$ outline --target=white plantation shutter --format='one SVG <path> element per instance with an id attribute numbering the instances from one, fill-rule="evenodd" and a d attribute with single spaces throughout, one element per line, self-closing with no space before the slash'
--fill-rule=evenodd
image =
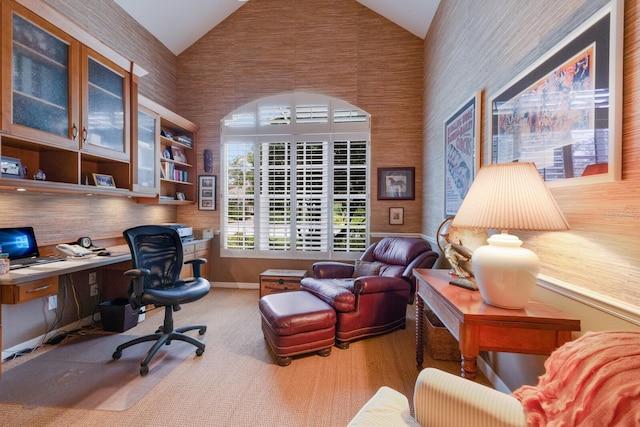
<path id="1" fill-rule="evenodd" d="M 260 177 L 259 184 L 260 188 L 259 197 L 260 214 L 259 219 L 259 240 L 258 249 L 263 250 L 288 250 L 291 246 L 291 142 L 282 140 L 275 142 L 260 142 Z"/>
<path id="2" fill-rule="evenodd" d="M 333 143 L 334 150 L 333 175 L 333 198 L 334 212 L 340 212 L 340 215 L 334 214 L 333 218 L 334 222 L 333 227 L 334 232 L 333 251 L 355 252 L 364 251 L 368 245 L 367 234 L 367 172 L 368 168 L 367 159 L 367 143 L 365 139 L 355 137 L 355 139 L 339 139 Z"/>
<path id="3" fill-rule="evenodd" d="M 315 137 L 307 141 L 297 141 L 296 146 L 296 210 L 295 214 L 296 222 L 296 249 L 303 251 L 319 251 L 324 252 L 328 251 L 329 214 L 328 202 L 329 190 L 328 186 L 329 170 L 328 140 Z"/>
<path id="4" fill-rule="evenodd" d="M 225 188 L 225 202 L 222 207 L 225 219 L 225 233 L 223 233 L 224 247 L 240 247 L 244 249 L 252 249 L 254 245 L 254 206 L 255 206 L 253 181 L 254 171 L 254 144 L 251 140 L 243 142 L 237 139 L 223 146 L 223 161 L 226 171 L 224 175 L 223 188 Z"/>
<path id="5" fill-rule="evenodd" d="M 299 257 L 306 253 L 330 257 L 332 253 L 360 253 L 368 246 L 368 213 L 370 116 L 364 111 L 343 101 L 316 94 L 296 93 L 277 95 L 257 100 L 239 108 L 222 119 L 222 200 L 223 212 L 222 219 L 223 251 L 226 256 L 245 256 L 276 257 L 294 253 Z"/>

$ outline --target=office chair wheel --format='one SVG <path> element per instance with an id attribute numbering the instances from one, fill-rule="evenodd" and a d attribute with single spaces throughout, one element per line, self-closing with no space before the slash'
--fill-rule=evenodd
<path id="1" fill-rule="evenodd" d="M 112 355 L 112 359 L 113 359 L 117 360 L 121 358 L 122 354 L 122 352 L 120 351 L 115 351 Z"/>
<path id="2" fill-rule="evenodd" d="M 196 352 L 196 356 L 201 356 L 204 352 L 204 348 L 197 348 Z"/>
<path id="3" fill-rule="evenodd" d="M 198 330 L 199 335 L 204 335 L 207 329 L 206 326 Z"/>
<path id="4" fill-rule="evenodd" d="M 149 369 L 147 365 L 141 365 L 140 370 L 140 374 L 141 376 L 145 376 L 149 371 Z"/>

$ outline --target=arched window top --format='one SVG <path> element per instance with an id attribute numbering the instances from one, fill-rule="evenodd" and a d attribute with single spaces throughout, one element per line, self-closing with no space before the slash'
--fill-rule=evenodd
<path id="1" fill-rule="evenodd" d="M 343 100 L 323 95 L 303 92 L 294 92 L 264 97 L 250 102 L 238 108 L 222 119 L 221 127 L 223 135 L 271 134 L 288 134 L 318 132 L 337 132 L 368 131 L 370 127 L 370 114 L 355 106 Z"/>

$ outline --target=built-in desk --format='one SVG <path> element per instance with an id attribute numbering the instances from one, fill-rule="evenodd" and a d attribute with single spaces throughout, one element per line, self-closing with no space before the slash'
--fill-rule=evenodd
<path id="1" fill-rule="evenodd" d="M 89 270 L 102 269 L 104 281 L 111 285 L 118 283 L 128 286 L 128 279 L 124 278 L 123 272 L 131 268 L 131 254 L 128 245 L 124 244 L 105 248 L 112 254 L 108 256 L 93 255 L 79 258 L 70 258 L 63 261 L 36 265 L 19 269 L 11 270 L 9 274 L 0 275 L 0 304 L 18 304 L 44 297 L 58 294 L 59 282 L 60 277 L 70 274 L 81 272 L 87 274 Z M 199 239 L 183 243 L 183 261 L 198 257 L 209 258 L 211 239 Z M 118 295 L 113 295 L 114 289 L 106 289 L 102 296 L 107 300 Z M 183 277 L 192 275 L 191 268 L 183 268 Z M 203 268 L 202 273 L 205 278 L 209 276 L 209 268 Z M 0 353 L 2 350 L 2 327 L 0 323 Z"/>
<path id="2" fill-rule="evenodd" d="M 0 275 L 0 304 L 17 304 L 52 295 L 57 295 L 58 291 L 59 278 L 63 275 L 110 266 L 116 264 L 131 261 L 131 254 L 128 245 L 120 245 L 108 248 L 112 255 L 107 256 L 91 256 L 80 258 L 75 258 L 53 263 L 34 265 L 29 267 L 11 270 L 9 274 Z M 0 324 L 0 352 L 2 351 L 1 328 Z"/>
<path id="3" fill-rule="evenodd" d="M 130 250 L 127 245 L 121 245 L 106 249 L 112 253 L 108 256 L 91 256 L 79 258 L 71 258 L 63 261 L 45 264 L 41 264 L 15 270 L 11 270 L 9 274 L 0 275 L 0 303 L 5 304 L 15 304 L 50 295 L 58 294 L 58 277 L 63 275 L 110 265 L 131 260 Z"/>

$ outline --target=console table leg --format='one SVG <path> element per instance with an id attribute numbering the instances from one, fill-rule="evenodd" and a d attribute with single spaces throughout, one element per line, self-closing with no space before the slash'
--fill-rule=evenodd
<path id="1" fill-rule="evenodd" d="M 416 307 L 416 361 L 418 370 L 423 370 L 424 350 L 424 302 L 420 296 L 417 296 Z"/>
<path id="2" fill-rule="evenodd" d="M 463 353 L 461 356 L 462 359 L 461 364 L 461 377 L 472 380 L 476 379 L 477 370 L 476 357 L 465 357 Z"/>

